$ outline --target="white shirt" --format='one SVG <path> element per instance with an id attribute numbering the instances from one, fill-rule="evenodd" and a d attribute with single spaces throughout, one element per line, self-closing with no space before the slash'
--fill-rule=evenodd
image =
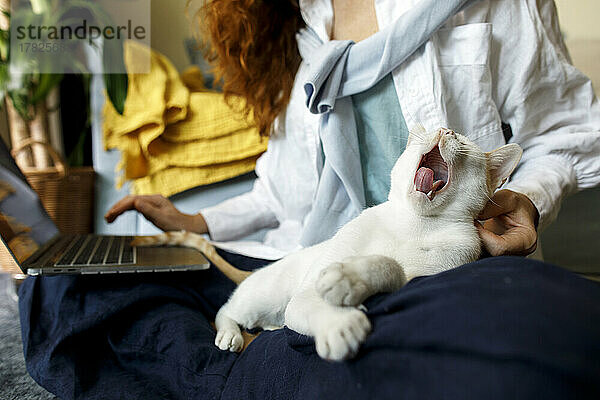
<path id="1" fill-rule="evenodd" d="M 548 225 L 557 215 L 562 197 L 572 191 L 592 187 L 600 183 L 600 107 L 589 79 L 572 66 L 561 36 L 554 4 L 551 0 L 482 0 L 456 15 L 422 47 L 392 73 L 399 102 L 409 130 L 451 128 L 469 137 L 484 150 L 490 151 L 506 143 L 501 122 L 511 125 L 513 135 L 509 141 L 520 144 L 524 151 L 520 165 L 504 188 L 526 194 L 540 212 L 540 229 Z M 219 247 L 258 258 L 277 259 L 298 248 L 304 221 L 310 210 L 319 180 L 320 169 L 319 115 L 311 114 L 306 107 L 303 86 L 307 70 L 304 62 L 299 68 L 287 110 L 276 119 L 267 152 L 257 161 L 256 172 L 258 176 L 252 191 L 201 211 L 207 223 L 211 238 Z M 334 12 L 330 0 L 300 0 L 302 17 L 324 42 L 329 40 Z M 375 12 L 381 30 L 413 6 L 418 0 L 375 0 Z M 244 242 L 235 240 L 263 228 L 269 229 L 262 242 Z"/>

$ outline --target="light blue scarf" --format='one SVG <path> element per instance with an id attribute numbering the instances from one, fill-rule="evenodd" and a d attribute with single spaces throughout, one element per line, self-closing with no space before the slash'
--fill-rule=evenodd
<path id="1" fill-rule="evenodd" d="M 309 76 L 304 86 L 307 97 L 307 106 L 313 114 L 322 114 L 319 134 L 325 158 L 312 209 L 306 219 L 300 243 L 304 246 L 309 246 L 323 241 L 333 236 L 339 228 L 356 216 L 365 208 L 365 200 L 355 120 L 351 96 L 370 88 L 395 69 L 428 40 L 450 17 L 477 0 L 423 0 L 385 29 L 358 43 L 347 40 L 322 43 L 314 31 L 304 28 L 298 35 L 298 44 L 303 61 L 308 64 Z"/>

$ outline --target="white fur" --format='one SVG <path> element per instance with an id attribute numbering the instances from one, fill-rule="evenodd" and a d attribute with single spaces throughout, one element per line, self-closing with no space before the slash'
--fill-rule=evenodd
<path id="1" fill-rule="evenodd" d="M 484 153 L 466 138 L 448 130 L 442 129 L 437 132 L 419 137 L 411 135 L 408 146 L 392 170 L 389 201 L 366 210 L 339 230 L 334 237 L 320 244 L 296 252 L 254 273 L 241 283 L 216 316 L 217 334 L 215 344 L 223 350 L 240 351 L 243 343 L 239 325 L 248 328 L 279 326 L 286 325 L 297 332 L 315 337 L 317 354 L 326 359 L 340 360 L 353 356 L 370 331 L 371 325 L 365 314 L 356 307 L 372 294 L 397 290 L 413 277 L 435 274 L 475 260 L 479 257 L 481 244 L 473 221 L 498 185 L 508 177 L 520 159 L 521 151 L 517 145 L 507 145 L 492 153 Z M 414 178 L 423 154 L 428 152 L 437 144 L 449 168 L 449 183 L 431 199 L 414 189 Z"/>

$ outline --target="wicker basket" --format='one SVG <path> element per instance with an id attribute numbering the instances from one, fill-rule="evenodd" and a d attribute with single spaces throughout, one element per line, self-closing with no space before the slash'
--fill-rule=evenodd
<path id="1" fill-rule="evenodd" d="M 83 234 L 92 232 L 93 224 L 95 172 L 92 167 L 67 168 L 63 160 L 53 148 L 45 143 L 33 140 L 26 140 L 21 143 L 19 147 L 12 149 L 13 158 L 22 150 L 33 145 L 39 145 L 44 146 L 54 163 L 53 167 L 43 169 L 33 168 L 24 168 L 23 172 L 32 188 L 38 193 L 46 210 L 62 233 L 70 233 Z"/>

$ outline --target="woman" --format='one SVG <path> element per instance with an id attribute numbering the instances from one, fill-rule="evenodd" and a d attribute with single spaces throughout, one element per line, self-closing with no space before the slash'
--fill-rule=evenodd
<path id="1" fill-rule="evenodd" d="M 270 135 L 269 148 L 256 165 L 258 178 L 252 191 L 194 215 L 184 215 L 161 196 L 131 196 L 120 201 L 105 215 L 109 223 L 125 211 L 135 209 L 163 230 L 186 230 L 209 234 L 222 247 L 224 257 L 238 267 L 253 269 L 298 248 L 321 241 L 365 207 L 386 199 L 390 167 L 403 149 L 408 131 L 446 126 L 466 134 L 488 151 L 509 139 L 524 147 L 524 158 L 509 184 L 497 192 L 480 217 L 484 224 L 477 225 L 486 250 L 493 256 L 530 254 L 537 245 L 537 225 L 544 226 L 555 217 L 562 196 L 576 188 L 594 187 L 600 180 L 598 158 L 600 110 L 588 79 L 569 65 L 552 1 L 473 1 L 450 8 L 426 20 L 413 18 L 434 2 L 354 0 L 278 1 L 214 0 L 207 3 L 203 17 L 226 95 L 244 95 L 262 135 Z M 63 398 L 242 398 L 249 396 L 276 398 L 328 398 L 405 395 L 414 398 L 511 398 L 522 392 L 546 398 L 563 398 L 600 390 L 592 377 L 598 372 L 592 361 L 600 352 L 592 338 L 600 332 L 593 319 L 600 316 L 598 286 L 560 270 L 521 258 L 492 257 L 437 276 L 413 280 L 398 293 L 369 300 L 367 306 L 375 328 L 355 363 L 331 365 L 317 359 L 311 342 L 287 330 L 262 334 L 239 359 L 212 346 L 214 332 L 208 323 L 234 287 L 215 268 L 203 273 L 90 280 L 74 277 L 28 279 L 21 291 L 21 313 L 26 358 L 31 375 Z M 364 91 L 334 98 L 337 107 L 307 107 L 307 82 L 329 68 L 322 55 L 340 42 L 344 47 L 332 63 L 343 70 L 342 87 L 350 80 L 343 60 L 379 31 L 390 32 L 394 26 L 410 27 L 403 39 L 419 43 L 411 34 L 427 36 L 424 45 L 406 49 L 399 41 L 386 43 L 393 54 L 408 53 L 401 63 Z M 343 109 L 352 123 L 345 143 L 322 121 L 332 121 Z M 264 242 L 251 244 L 233 241 L 263 227 L 268 229 Z M 389 337 L 390 321 L 402 322 Z M 430 22 L 443 19 L 442 29 Z M 384 57 L 365 62 L 366 68 Z M 285 378 L 285 384 L 270 383 Z"/>
<path id="2" fill-rule="evenodd" d="M 491 218 L 480 232 L 486 248 L 492 255 L 527 254 L 536 249 L 536 220 L 544 227 L 555 217 L 562 197 L 573 189 L 593 186 L 599 179 L 592 171 L 599 166 L 591 161 L 598 148 L 593 146 L 585 153 L 575 149 L 574 143 L 593 143 L 599 136 L 592 120 L 573 121 L 573 114 L 597 116 L 597 105 L 578 107 L 581 103 L 591 104 L 594 96 L 588 81 L 567 63 L 568 55 L 560 36 L 552 2 L 546 1 L 540 7 L 523 2 L 516 4 L 478 2 L 450 19 L 415 59 L 395 69 L 373 92 L 383 92 L 387 102 L 390 89 L 397 92 L 397 102 L 381 120 L 397 120 L 396 130 L 438 129 L 443 123 L 471 137 L 481 146 L 490 150 L 502 144 L 510 131 L 514 135 L 511 140 L 525 148 L 523 161 L 504 191 L 498 192 L 481 218 Z M 327 1 L 308 2 L 300 16 L 292 2 L 269 6 L 262 2 L 217 2 L 210 9 L 214 25 L 208 24 L 212 41 L 219 44 L 213 51 L 225 83 L 225 94 L 238 94 L 247 98 L 262 134 L 272 136 L 268 151 L 257 164 L 258 179 L 252 192 L 191 216 L 180 215 L 164 200 L 153 197 L 129 197 L 118 203 L 107 215 L 109 222 L 127 209 L 137 209 L 164 230 L 185 228 L 200 233 L 210 232 L 213 241 L 230 241 L 262 228 L 272 228 L 261 247 L 243 252 L 249 255 L 264 258 L 276 258 L 300 246 L 305 220 L 310 215 L 319 177 L 320 156 L 317 134 L 319 117 L 307 110 L 304 86 L 311 69 L 300 59 L 294 34 L 305 24 L 324 42 L 333 39 L 359 41 L 392 24 L 398 16 L 411 9 L 410 2 L 382 3 L 377 16 L 372 1 L 333 1 L 333 9 Z M 236 17 L 252 26 L 261 10 L 265 19 L 276 22 L 261 30 L 251 31 L 246 24 L 234 25 L 223 31 L 225 20 Z M 387 181 L 391 165 L 403 148 L 396 144 L 397 149 L 389 154 L 390 162 L 372 173 L 376 181 Z M 360 108 L 369 107 L 368 94 L 352 97 Z M 248 4 L 247 15 L 236 15 L 236 4 Z M 425 86 L 433 81 L 435 88 L 444 87 L 443 93 L 431 93 Z M 369 138 L 364 129 L 376 130 L 363 123 L 362 136 Z M 386 186 L 376 200 L 385 199 Z M 268 44 L 271 51 L 265 52 L 260 43 Z M 572 100 L 561 102 L 566 94 Z M 281 38 L 273 44 L 272 37 Z"/>

